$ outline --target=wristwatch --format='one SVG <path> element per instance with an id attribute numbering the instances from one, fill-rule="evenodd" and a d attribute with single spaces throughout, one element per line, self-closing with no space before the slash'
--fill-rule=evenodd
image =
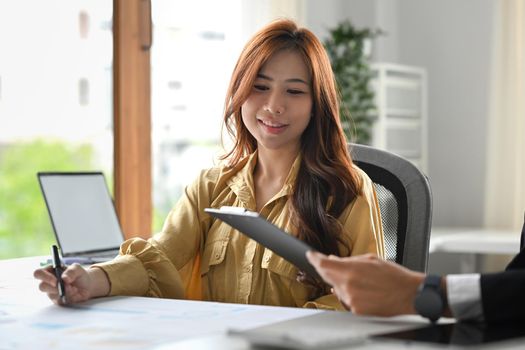
<path id="1" fill-rule="evenodd" d="M 414 307 L 418 314 L 428 319 L 432 322 L 436 322 L 443 314 L 445 307 L 445 300 L 443 292 L 441 288 L 441 277 L 436 275 L 428 275 L 420 286 L 419 286 L 417 294 L 414 300 Z"/>

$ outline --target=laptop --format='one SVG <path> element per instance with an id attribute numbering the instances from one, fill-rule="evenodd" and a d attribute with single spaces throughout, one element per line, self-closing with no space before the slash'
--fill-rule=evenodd
<path id="1" fill-rule="evenodd" d="M 42 193 L 46 204 L 50 219 L 57 242 L 60 248 L 64 263 L 69 264 L 75 262 L 88 264 L 110 260 L 118 255 L 119 249 L 124 238 L 112 199 L 102 172 L 39 172 L 37 175 Z"/>

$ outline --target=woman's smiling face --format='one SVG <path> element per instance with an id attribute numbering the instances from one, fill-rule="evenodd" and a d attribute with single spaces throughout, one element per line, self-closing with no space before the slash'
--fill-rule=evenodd
<path id="1" fill-rule="evenodd" d="M 251 134 L 257 140 L 258 148 L 265 148 L 274 150 L 287 148 L 299 150 L 301 136 L 308 125 L 311 117 L 313 101 L 311 89 L 311 79 L 308 67 L 299 53 L 292 50 L 283 50 L 274 54 L 260 69 L 249 96 L 242 106 L 242 121 Z"/>

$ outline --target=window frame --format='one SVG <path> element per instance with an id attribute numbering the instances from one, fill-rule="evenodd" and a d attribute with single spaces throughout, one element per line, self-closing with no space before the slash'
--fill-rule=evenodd
<path id="1" fill-rule="evenodd" d="M 125 238 L 138 237 L 147 238 L 151 237 L 152 225 L 152 192 L 151 151 L 151 96 L 150 70 L 151 22 L 151 0 L 113 0 L 113 80 L 114 162 L 114 195 L 115 205 Z"/>

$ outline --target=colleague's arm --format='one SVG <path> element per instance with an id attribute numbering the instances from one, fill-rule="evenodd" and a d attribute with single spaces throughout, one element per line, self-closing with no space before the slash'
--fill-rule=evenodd
<path id="1" fill-rule="evenodd" d="M 415 314 L 414 301 L 419 287 L 425 278 L 425 274 L 409 270 L 395 263 L 383 260 L 371 255 L 367 255 L 344 258 L 332 256 L 328 257 L 319 253 L 309 252 L 307 256 L 309 260 L 326 282 L 332 285 L 335 293 L 348 309 L 357 314 L 383 316 L 392 316 L 404 314 Z M 445 305 L 444 316 L 452 316 L 455 309 L 461 317 L 472 317 L 472 313 L 468 314 L 462 311 L 468 309 L 466 303 L 468 298 L 458 299 L 456 293 L 452 293 L 452 303 L 454 307 L 452 311 L 448 306 L 448 293 L 445 293 Z M 448 278 L 441 278 L 441 290 L 446 291 L 452 288 L 458 288 L 457 279 L 453 279 L 451 286 L 447 285 Z M 477 304 L 481 303 L 477 298 Z"/>
<path id="2" fill-rule="evenodd" d="M 481 294 L 484 314 L 486 322 L 521 321 L 525 320 L 525 270 L 508 270 L 503 272 L 486 274 L 481 274 Z"/>
<path id="3" fill-rule="evenodd" d="M 501 272 L 484 274 L 450 275 L 447 276 L 447 291 L 450 307 L 455 318 L 459 320 L 484 321 L 489 323 L 494 322 L 498 322 L 521 321 L 525 320 L 525 280 L 525 270 L 514 269 Z"/>
<path id="4" fill-rule="evenodd" d="M 525 222 L 521 234 L 521 250 L 509 264 L 504 272 L 485 274 L 481 275 L 481 292 L 483 308 L 486 320 L 490 322 L 512 321 L 525 321 Z"/>
<path id="5" fill-rule="evenodd" d="M 515 320 L 525 321 L 525 222 L 521 234 L 521 250 L 509 264 L 504 272 L 485 274 L 481 275 L 481 293 L 484 313 L 487 321 L 492 322 L 497 322 Z"/>
<path id="6" fill-rule="evenodd" d="M 426 276 L 422 273 L 411 271 L 397 264 L 380 259 L 373 255 L 366 255 L 344 258 L 332 256 L 328 257 L 319 253 L 309 252 L 307 256 L 309 260 L 326 282 L 332 285 L 335 293 L 346 307 L 356 314 L 386 316 L 415 313 L 413 303 L 418 287 Z"/>
<path id="7" fill-rule="evenodd" d="M 483 321 L 483 311 L 481 298 L 480 275 L 478 274 L 453 274 L 445 276 L 446 282 L 446 287 L 442 290 L 446 291 L 448 302 L 448 306 L 452 314 L 452 316 L 458 320 Z"/>
<path id="8" fill-rule="evenodd" d="M 370 255 L 344 258 L 328 257 L 319 253 L 309 252 L 306 256 L 326 282 L 333 286 L 334 291 L 344 304 L 355 313 L 386 316 L 415 313 L 413 305 L 418 287 L 424 278 L 424 274 L 411 271 L 397 264 L 379 259 Z M 460 320 L 485 320 L 486 322 L 521 321 L 525 320 L 525 255 L 525 249 L 521 250 L 504 272 L 488 274 L 450 275 L 441 278 L 441 290 L 446 291 L 444 295 L 446 308 L 444 312 L 445 316 L 453 316 Z M 525 242 L 525 223 L 522 232 L 522 242 Z"/>
<path id="9" fill-rule="evenodd" d="M 332 285 L 335 293 L 346 307 L 356 314 L 383 316 L 391 316 L 403 314 L 415 314 L 414 301 L 418 288 L 426 275 L 412 271 L 392 262 L 382 260 L 370 255 L 342 258 L 309 252 L 307 256 L 309 260 L 326 282 Z M 450 275 L 442 278 L 441 288 L 445 293 L 447 307 L 444 311 L 444 316 L 452 316 L 460 320 L 484 321 L 488 322 L 521 321 L 525 319 L 525 270 L 511 270 L 497 273 L 477 275 Z"/>

